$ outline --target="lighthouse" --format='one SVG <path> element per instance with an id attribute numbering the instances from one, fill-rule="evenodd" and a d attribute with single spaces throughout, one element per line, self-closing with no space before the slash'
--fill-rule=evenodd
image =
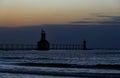
<path id="1" fill-rule="evenodd" d="M 86 40 L 83 40 L 83 44 L 82 46 L 83 48 L 81 49 L 86 50 L 87 50 L 86 45 Z"/>
<path id="2" fill-rule="evenodd" d="M 46 34 L 44 30 L 42 30 L 41 33 L 41 38 L 38 42 L 37 45 L 37 50 L 49 50 L 50 48 L 49 47 L 49 43 L 46 39 Z"/>

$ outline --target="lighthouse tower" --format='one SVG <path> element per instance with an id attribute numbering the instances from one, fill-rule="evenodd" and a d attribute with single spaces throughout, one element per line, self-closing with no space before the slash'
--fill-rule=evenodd
<path id="1" fill-rule="evenodd" d="M 38 40 L 37 46 L 37 50 L 49 50 L 50 48 L 49 47 L 49 43 L 46 39 L 46 34 L 44 30 L 42 30 L 41 33 L 41 38 L 39 42 Z"/>
<path id="2" fill-rule="evenodd" d="M 83 44 L 82 46 L 83 48 L 81 49 L 86 50 L 87 50 L 86 44 L 86 40 L 83 40 Z"/>

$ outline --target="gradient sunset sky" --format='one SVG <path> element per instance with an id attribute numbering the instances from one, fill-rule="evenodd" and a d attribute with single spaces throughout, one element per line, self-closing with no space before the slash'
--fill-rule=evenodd
<path id="1" fill-rule="evenodd" d="M 94 21 L 106 20 L 106 18 L 102 17 L 98 17 L 95 15 L 114 16 L 120 16 L 120 0 L 0 0 L 0 27 L 6 27 L 29 26 L 34 25 L 51 24 L 65 24 L 76 21 L 83 21 L 87 19 L 87 20 Z"/>

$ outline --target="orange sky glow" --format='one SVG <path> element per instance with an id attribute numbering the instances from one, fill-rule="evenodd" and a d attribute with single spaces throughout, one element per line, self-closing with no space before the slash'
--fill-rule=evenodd
<path id="1" fill-rule="evenodd" d="M 46 24 L 64 24 L 69 23 L 73 21 L 77 21 L 82 20 L 88 18 L 95 19 L 95 20 L 99 18 L 95 16 L 94 13 L 98 13 L 106 15 L 116 16 L 120 15 L 120 7 L 119 5 L 120 1 L 118 0 L 1 0 L 0 3 L 0 27 L 8 27 L 25 26 L 37 25 Z"/>

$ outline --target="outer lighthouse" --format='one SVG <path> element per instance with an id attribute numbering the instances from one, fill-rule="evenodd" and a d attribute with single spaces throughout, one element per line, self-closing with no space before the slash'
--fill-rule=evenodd
<path id="1" fill-rule="evenodd" d="M 50 48 L 49 47 L 49 43 L 46 39 L 46 34 L 44 30 L 42 30 L 41 33 L 41 38 L 39 42 L 38 40 L 37 46 L 37 50 L 49 50 Z"/>

